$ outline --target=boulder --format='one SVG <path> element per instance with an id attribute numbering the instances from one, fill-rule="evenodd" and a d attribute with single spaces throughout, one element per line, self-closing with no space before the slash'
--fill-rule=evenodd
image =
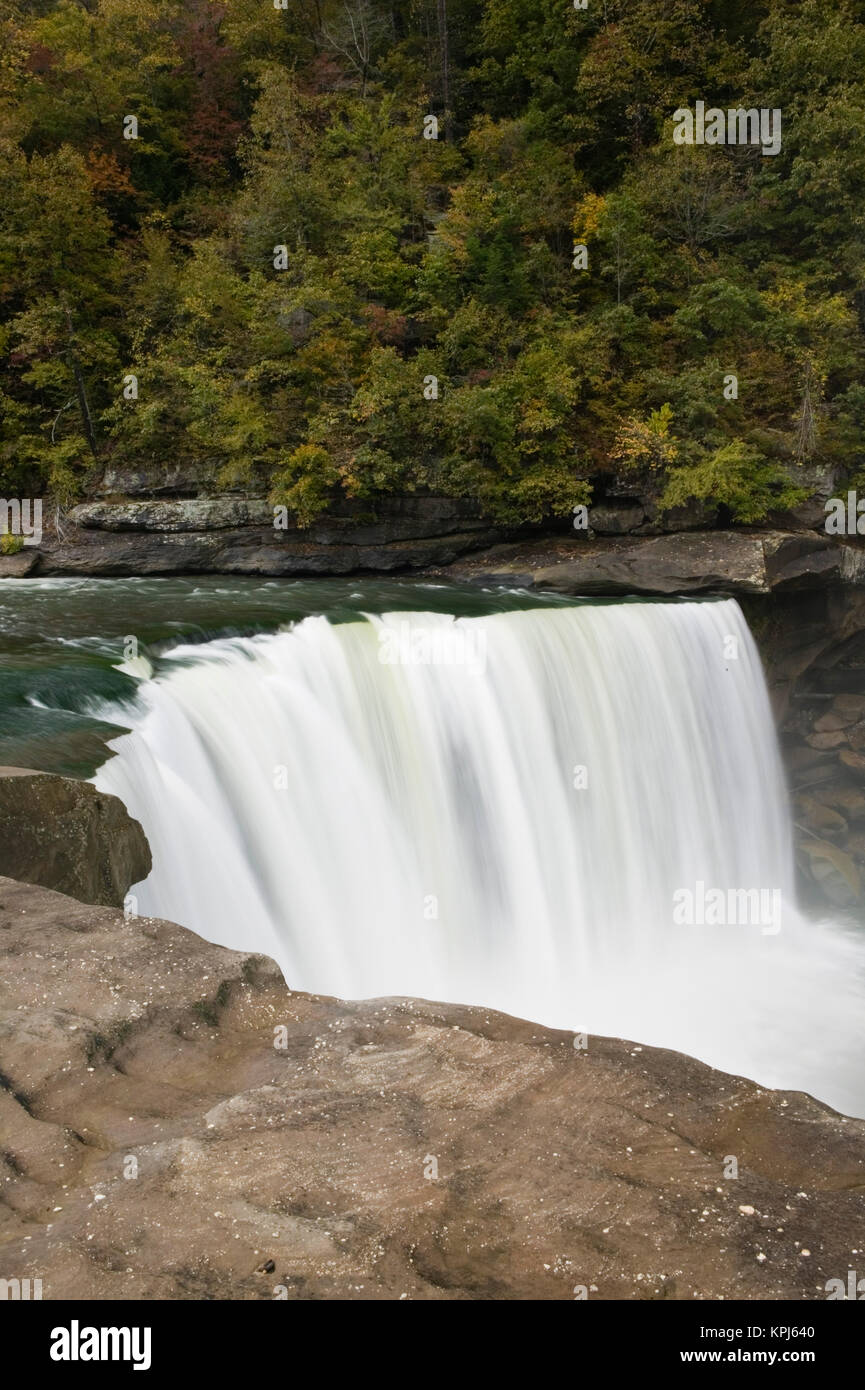
<path id="1" fill-rule="evenodd" d="M 645 518 L 645 508 L 641 505 L 629 505 L 615 506 L 593 505 L 588 513 L 591 530 L 598 535 L 619 535 L 634 532 L 641 526 Z"/>
<path id="2" fill-rule="evenodd" d="M 807 736 L 806 743 L 811 747 L 818 750 L 829 750 L 845 746 L 848 742 L 847 734 L 842 730 L 826 732 L 818 732 Z"/>
<path id="3" fill-rule="evenodd" d="M 852 714 L 845 714 L 832 710 L 818 718 L 814 723 L 814 729 L 816 733 L 829 732 L 835 732 L 846 729 L 857 722 L 857 716 Z"/>
<path id="4" fill-rule="evenodd" d="M 802 793 L 795 798 L 796 819 L 805 827 L 819 837 L 825 837 L 834 841 L 846 836 L 848 829 L 848 822 L 840 812 L 825 803 L 822 797 L 816 797 L 812 794 Z"/>
<path id="5" fill-rule="evenodd" d="M 744 533 L 711 533 L 693 532 L 641 540 L 631 539 L 607 546 L 595 544 L 582 553 L 535 571 L 533 580 L 536 587 L 563 593 L 628 593 L 687 594 L 717 591 L 759 593 L 767 592 L 769 588 L 762 537 Z"/>
<path id="6" fill-rule="evenodd" d="M 37 549 L 32 547 L 27 547 L 13 554 L 0 554 L 0 579 L 7 578 L 25 578 L 37 569 L 39 562 L 39 555 Z"/>
<path id="7" fill-rule="evenodd" d="M 859 788 L 841 783 L 820 788 L 819 799 L 821 803 L 839 811 L 848 821 L 857 822 L 865 819 L 865 796 Z"/>
<path id="8" fill-rule="evenodd" d="M 130 886 L 148 876 L 151 868 L 150 850 L 143 830 L 117 798 L 99 791 L 90 783 L 21 769 L 0 768 L 0 874 L 57 890 L 87 903 L 121 905 Z"/>

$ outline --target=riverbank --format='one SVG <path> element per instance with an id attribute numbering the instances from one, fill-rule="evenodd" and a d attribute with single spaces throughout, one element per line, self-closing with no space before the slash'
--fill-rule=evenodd
<path id="1" fill-rule="evenodd" d="M 773 1092 L 673 1052 L 592 1036 L 577 1048 L 572 1035 L 476 1008 L 399 998 L 349 1003 L 287 989 L 272 960 L 210 945 L 176 925 L 83 904 L 48 890 L 0 878 L 0 1053 L 5 1217 L 0 1235 L 0 1278 L 41 1278 L 45 1299 L 484 1299 L 605 1300 L 824 1299 L 829 1279 L 845 1280 L 865 1204 L 865 1122 L 844 1118 L 803 1094 Z"/>

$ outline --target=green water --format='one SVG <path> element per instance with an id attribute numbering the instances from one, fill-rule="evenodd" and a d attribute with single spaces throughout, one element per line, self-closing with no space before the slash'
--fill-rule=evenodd
<path id="1" fill-rule="evenodd" d="M 179 643 L 198 643 L 222 636 L 273 631 L 311 615 L 326 614 L 334 621 L 349 621 L 364 612 L 424 610 L 475 616 L 518 608 L 567 604 L 570 600 L 513 589 L 372 579 L 282 580 L 210 577 L 0 580 L 0 764 L 89 777 L 110 754 L 106 743 L 125 731 L 122 724 L 104 722 L 96 713 L 107 702 L 134 700 L 137 681 L 116 667 L 124 660 L 124 640 L 133 636 L 158 675 L 164 654 Z"/>

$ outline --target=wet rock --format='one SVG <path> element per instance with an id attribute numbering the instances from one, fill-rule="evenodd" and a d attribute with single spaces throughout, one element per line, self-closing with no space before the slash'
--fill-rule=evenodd
<path id="1" fill-rule="evenodd" d="M 818 835 L 835 841 L 847 835 L 848 822 L 840 812 L 824 804 L 822 800 L 808 794 L 800 794 L 795 799 L 796 819 Z"/>
<path id="2" fill-rule="evenodd" d="M 843 731 L 813 733 L 807 736 L 806 741 L 809 746 L 815 749 L 825 751 L 845 746 L 848 742 L 847 734 Z"/>
<path id="3" fill-rule="evenodd" d="M 856 722 L 856 715 L 846 714 L 833 710 L 817 719 L 814 723 L 814 732 L 833 732 L 845 729 Z"/>
<path id="4" fill-rule="evenodd" d="M 839 811 L 850 821 L 856 822 L 865 819 L 865 795 L 856 787 L 844 785 L 834 785 L 821 787 L 819 795 L 821 802 Z"/>

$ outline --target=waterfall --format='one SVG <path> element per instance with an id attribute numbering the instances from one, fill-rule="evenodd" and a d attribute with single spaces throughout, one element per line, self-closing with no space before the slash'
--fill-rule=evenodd
<path id="1" fill-rule="evenodd" d="M 796 907 L 790 810 L 760 658 L 736 602 L 625 602 L 533 609 L 458 619 L 435 613 L 391 613 L 338 623 L 312 616 L 277 634 L 175 647 L 121 718 L 133 730 L 112 743 L 115 754 L 93 780 L 120 798 L 145 828 L 155 859 L 151 876 L 133 890 L 139 913 L 175 920 L 215 942 L 275 956 L 291 987 L 344 997 L 414 996 L 481 1005 L 566 1029 L 670 1047 L 767 1084 L 807 1090 L 846 1112 L 865 1114 L 865 1082 L 861 1075 L 865 949 L 849 927 L 807 920 Z M 749 917 L 740 905 L 758 902 L 764 910 Z M 739 918 L 716 904 L 740 904 Z"/>

